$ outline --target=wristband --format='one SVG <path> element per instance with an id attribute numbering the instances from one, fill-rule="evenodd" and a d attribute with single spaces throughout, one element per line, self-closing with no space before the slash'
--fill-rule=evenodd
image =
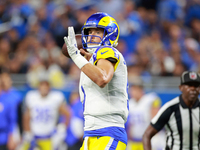
<path id="1" fill-rule="evenodd" d="M 75 55 L 73 58 L 73 56 L 71 57 L 74 62 L 78 67 L 80 69 L 85 65 L 88 63 L 90 63 L 80 54 Z"/>

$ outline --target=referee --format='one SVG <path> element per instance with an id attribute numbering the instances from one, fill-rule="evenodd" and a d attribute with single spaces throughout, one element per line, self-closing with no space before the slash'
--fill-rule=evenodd
<path id="1" fill-rule="evenodd" d="M 166 132 L 166 143 L 165 150 L 200 150 L 200 101 L 198 98 L 200 91 L 200 77 L 196 72 L 187 71 L 182 73 L 181 80 L 181 84 L 179 88 L 182 93 L 180 96 L 175 98 L 168 102 L 161 108 L 153 119 L 152 119 L 150 124 L 146 130 L 143 136 L 143 142 L 144 150 L 151 150 L 151 138 L 164 127 Z"/>

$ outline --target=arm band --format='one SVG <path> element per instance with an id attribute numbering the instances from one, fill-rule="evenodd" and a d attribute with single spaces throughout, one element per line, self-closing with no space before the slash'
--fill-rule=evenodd
<path id="1" fill-rule="evenodd" d="M 80 69 L 85 65 L 88 63 L 89 63 L 80 53 L 79 55 L 75 55 L 75 57 L 71 57 L 74 62 L 78 67 Z"/>

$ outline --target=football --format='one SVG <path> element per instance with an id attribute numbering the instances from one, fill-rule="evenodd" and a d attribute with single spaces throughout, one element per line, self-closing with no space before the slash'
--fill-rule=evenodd
<path id="1" fill-rule="evenodd" d="M 82 49 L 81 48 L 83 49 L 82 45 L 82 41 L 81 36 L 83 35 L 79 34 L 76 34 L 75 36 L 76 38 L 78 49 Z M 66 57 L 70 58 L 69 53 L 68 55 L 67 47 L 65 43 L 65 41 L 62 47 L 62 52 Z M 86 50 L 85 49 L 85 51 L 86 51 Z"/>

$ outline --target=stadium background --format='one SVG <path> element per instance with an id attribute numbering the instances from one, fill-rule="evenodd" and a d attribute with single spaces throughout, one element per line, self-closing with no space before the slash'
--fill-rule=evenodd
<path id="1" fill-rule="evenodd" d="M 24 94 L 29 90 L 37 87 L 38 81 L 42 76 L 49 78 L 53 88 L 63 91 L 68 98 L 71 91 L 77 90 L 79 75 L 79 70 L 73 65 L 69 59 L 64 57 L 61 52 L 61 48 L 64 42 L 63 38 L 67 33 L 67 26 L 74 26 L 76 33 L 81 33 L 81 27 L 85 21 L 92 13 L 100 11 L 106 12 L 116 18 L 121 30 L 119 44 L 117 48 L 123 53 L 127 62 L 129 74 L 129 81 L 136 77 L 142 77 L 146 91 L 154 91 L 158 93 L 164 103 L 179 94 L 178 86 L 180 82 L 178 78 L 184 70 L 200 71 L 200 50 L 199 46 L 200 36 L 200 0 L 104 0 L 0 0 L 0 67 L 2 71 L 9 71 L 13 80 L 13 86 Z"/>

